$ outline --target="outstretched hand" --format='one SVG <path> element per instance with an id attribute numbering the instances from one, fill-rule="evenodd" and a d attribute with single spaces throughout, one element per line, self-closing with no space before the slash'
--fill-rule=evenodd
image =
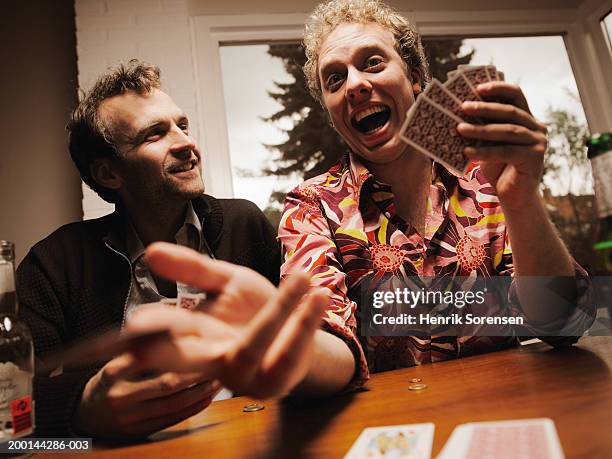
<path id="1" fill-rule="evenodd" d="M 231 390 L 260 398 L 279 396 L 288 392 L 304 378 L 310 366 L 315 332 L 319 327 L 322 314 L 328 302 L 327 296 L 318 290 L 310 292 L 309 277 L 303 274 L 297 274 L 287 278 L 277 290 L 267 279 L 250 269 L 205 257 L 188 248 L 165 243 L 154 243 L 146 250 L 146 259 L 151 269 L 161 276 L 200 288 L 211 298 L 202 310 L 196 312 L 159 305 L 142 308 L 127 322 L 127 330 L 140 332 L 167 327 L 171 333 L 171 339 L 156 342 L 146 348 L 136 350 L 135 355 L 144 365 L 165 371 L 200 372 L 220 381 Z"/>

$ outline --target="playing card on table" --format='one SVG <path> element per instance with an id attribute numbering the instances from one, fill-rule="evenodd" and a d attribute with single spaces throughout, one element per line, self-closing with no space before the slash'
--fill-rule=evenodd
<path id="1" fill-rule="evenodd" d="M 563 459 L 564 455 L 552 420 L 547 418 L 490 422 L 470 423 L 457 426 L 438 457 L 438 459 Z"/>
<path id="2" fill-rule="evenodd" d="M 364 429 L 347 454 L 343 459 L 381 459 L 385 458 L 402 459 L 430 459 L 434 430 L 434 423 L 432 423 L 378 427 Z"/>
<path id="3" fill-rule="evenodd" d="M 444 83 L 444 87 L 462 102 L 469 101 L 478 101 L 482 100 L 476 93 L 474 89 L 471 84 L 460 71 L 459 71 Z"/>
<path id="4" fill-rule="evenodd" d="M 421 94 L 408 112 L 406 120 L 401 130 L 401 138 L 411 146 L 435 160 L 459 175 L 464 175 L 469 162 L 463 151 L 465 147 L 477 145 L 474 141 L 463 137 L 457 132 L 456 128 L 463 120 Z"/>

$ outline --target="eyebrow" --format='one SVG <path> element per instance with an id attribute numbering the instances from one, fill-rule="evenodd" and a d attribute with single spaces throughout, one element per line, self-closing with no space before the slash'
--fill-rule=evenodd
<path id="1" fill-rule="evenodd" d="M 131 145 L 136 145 L 142 142 L 150 130 L 161 125 L 165 125 L 168 120 L 161 118 L 159 119 L 154 119 L 149 122 L 141 128 L 139 129 L 132 135 L 128 134 L 125 136 L 126 142 Z M 183 111 L 175 117 L 173 117 L 174 121 L 178 124 L 182 122 L 189 122 L 187 115 Z"/>
<path id="2" fill-rule="evenodd" d="M 386 58 L 387 54 L 382 47 L 378 45 L 373 44 L 371 45 L 366 45 L 354 51 L 350 57 L 350 59 L 355 59 L 360 60 L 364 58 L 364 56 L 369 55 L 373 53 L 378 53 L 383 54 Z M 330 69 L 339 64 L 342 64 L 342 61 L 337 58 L 333 57 L 326 61 L 323 61 L 320 65 L 320 72 L 321 76 L 326 76 Z"/>

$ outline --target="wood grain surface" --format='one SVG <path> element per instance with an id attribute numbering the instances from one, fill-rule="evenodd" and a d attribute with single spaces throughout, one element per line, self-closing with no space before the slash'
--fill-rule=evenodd
<path id="1" fill-rule="evenodd" d="M 456 425 L 468 422 L 548 417 L 554 420 L 566 458 L 612 458 L 612 337 L 585 337 L 574 347 L 554 350 L 541 342 L 504 351 L 377 374 L 372 377 L 364 391 L 323 400 L 302 402 L 266 401 L 264 410 L 256 412 L 243 412 L 242 407 L 254 400 L 243 397 L 213 403 L 207 410 L 174 427 L 159 433 L 146 443 L 99 449 L 87 457 L 113 458 L 117 457 L 160 458 L 342 458 L 365 427 L 431 422 L 435 424 L 433 458 L 437 455 Z M 429 388 L 418 392 L 408 390 L 410 378 L 420 378 Z"/>

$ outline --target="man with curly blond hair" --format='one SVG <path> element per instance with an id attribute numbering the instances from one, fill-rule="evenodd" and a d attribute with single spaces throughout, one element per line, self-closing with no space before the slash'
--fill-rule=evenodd
<path id="1" fill-rule="evenodd" d="M 349 1 L 321 3 L 315 9 L 305 27 L 303 39 L 303 44 L 307 60 L 303 68 L 311 95 L 325 107 L 322 100 L 321 89 L 318 76 L 319 50 L 326 37 L 339 25 L 343 23 L 375 23 L 392 33 L 395 41 L 395 50 L 404 62 L 406 73 L 411 72 L 424 87 L 430 79 L 429 67 L 419 35 L 407 20 L 385 4 L 375 0 L 353 2 Z"/>
<path id="2" fill-rule="evenodd" d="M 307 181 L 288 193 L 279 229 L 285 260 L 280 276 L 306 271 L 312 274 L 314 284 L 326 289 L 331 298 L 322 328 L 341 341 L 326 350 L 337 362 L 337 374 L 345 375 L 344 384 L 361 384 L 374 372 L 431 362 L 499 349 L 517 343 L 517 335 L 546 335 L 550 329 L 564 330 L 565 338 L 544 337 L 552 345 L 570 345 L 587 329 L 593 319 L 587 274 L 575 264 L 549 220 L 538 190 L 547 143 L 546 128 L 532 116 L 520 87 L 503 82 L 491 82 L 475 88 L 484 102 L 462 104 L 463 113 L 490 121 L 485 125 L 458 124 L 459 135 L 480 141 L 477 147 L 465 148 L 464 155 L 480 164 L 465 177 L 459 177 L 407 145 L 399 137 L 408 111 L 431 78 L 419 36 L 407 20 L 379 0 L 333 0 L 318 5 L 305 25 L 304 44 L 307 60 L 304 70 L 310 91 L 326 110 L 330 120 L 349 148 L 343 159 L 326 173 Z M 513 314 L 526 317 L 529 325 L 522 329 L 511 328 L 502 336 L 364 336 L 363 322 L 373 306 L 364 301 L 364 292 L 393 290 L 413 278 L 452 279 L 458 276 L 477 277 L 507 276 L 514 279 L 508 301 Z M 529 275 L 571 279 L 561 289 L 567 301 L 547 302 L 544 290 L 523 280 Z"/>

